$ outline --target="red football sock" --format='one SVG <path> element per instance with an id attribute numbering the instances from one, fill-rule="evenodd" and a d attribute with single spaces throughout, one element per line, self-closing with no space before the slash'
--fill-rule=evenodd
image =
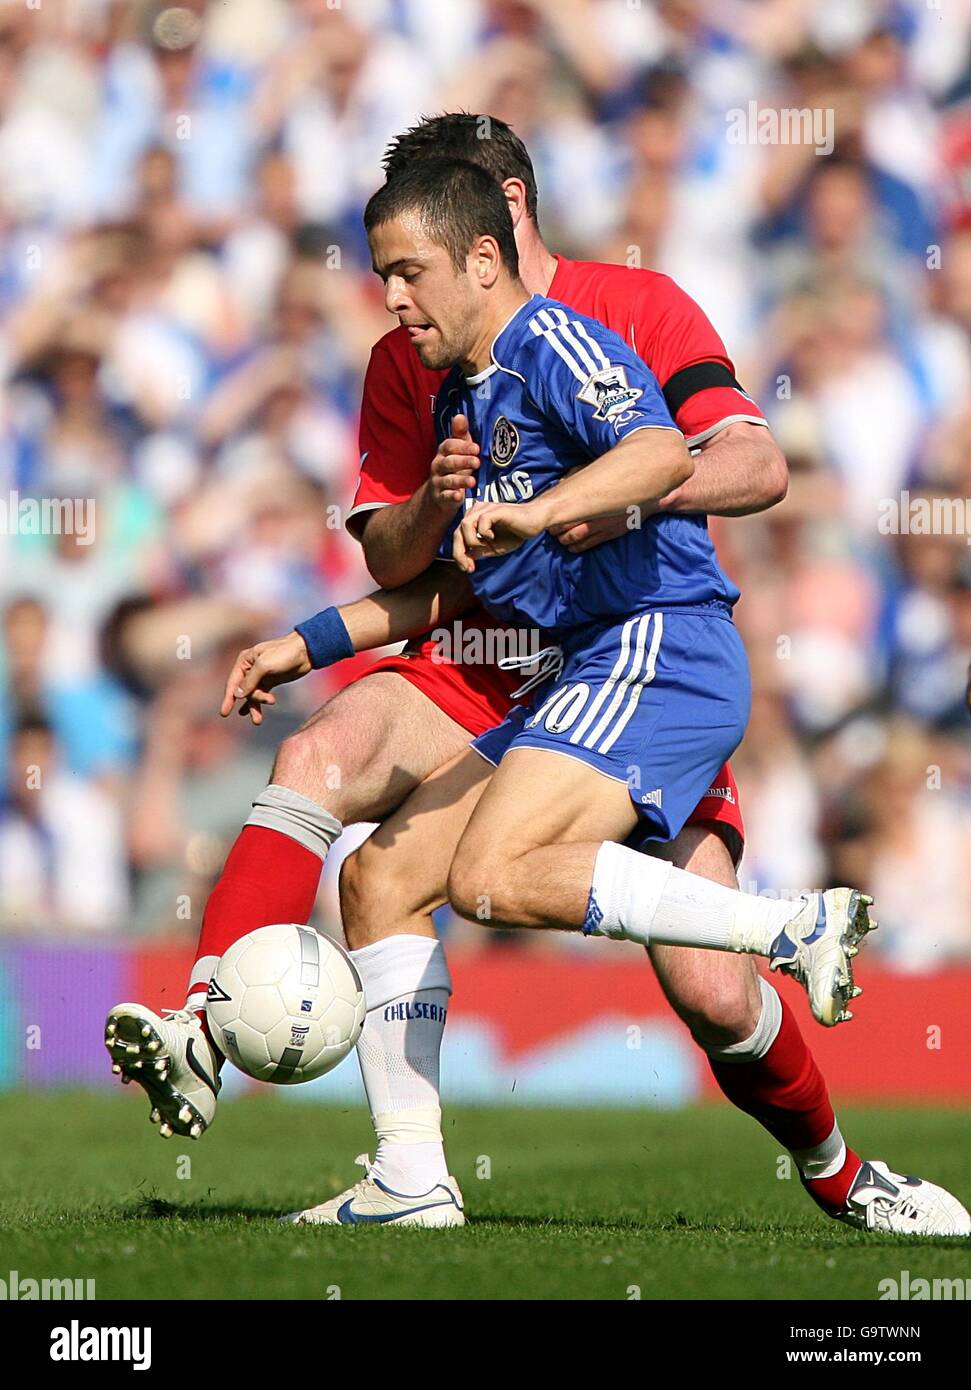
<path id="1" fill-rule="evenodd" d="M 233 846 L 205 907 L 186 1007 L 192 1009 L 196 1000 L 205 1027 L 204 1007 L 209 970 L 196 971 L 194 966 L 204 958 L 217 959 L 239 938 L 258 927 L 279 923 L 307 924 L 312 914 L 322 868 L 321 858 L 288 836 L 265 827 L 245 825 Z M 201 973 L 206 978 L 192 978 Z"/>
<path id="2" fill-rule="evenodd" d="M 830 1216 L 845 1210 L 849 1191 L 862 1165 L 862 1161 L 856 1153 L 847 1146 L 845 1159 L 841 1168 L 837 1173 L 825 1178 L 802 1179 L 804 1187 L 816 1203 Z"/>
<path id="3" fill-rule="evenodd" d="M 736 1107 L 755 1118 L 788 1151 L 807 1151 L 823 1144 L 833 1132 L 836 1120 L 823 1077 L 803 1038 L 793 1013 L 781 999 L 782 1021 L 777 1036 L 762 1058 L 746 1062 L 727 1062 L 708 1057 L 712 1072 L 723 1093 Z M 848 1147 L 845 1161 L 838 1175 L 804 1181 L 810 1194 L 825 1210 L 841 1209 L 861 1161 Z"/>

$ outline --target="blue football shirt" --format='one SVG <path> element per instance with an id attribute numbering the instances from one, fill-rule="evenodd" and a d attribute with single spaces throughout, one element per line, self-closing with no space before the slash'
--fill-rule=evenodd
<path id="1" fill-rule="evenodd" d="M 525 502 L 547 490 L 568 473 L 604 455 L 628 435 L 645 428 L 676 429 L 656 378 L 628 344 L 600 323 L 550 299 L 534 294 L 511 318 L 493 341 L 490 367 L 469 379 L 456 366 L 442 384 L 435 407 L 437 438 L 447 438 L 455 414 L 468 416 L 471 434 L 481 447 L 475 492 L 469 491 L 466 509 L 476 501 Z M 662 513 L 644 519 L 619 538 L 575 556 L 545 531 L 509 555 L 477 557 L 471 586 L 483 605 L 501 622 L 560 633 L 594 621 L 607 621 L 654 608 L 734 605 L 740 591 L 720 569 L 703 515 Z M 450 559 L 457 518 L 443 542 L 441 554 Z"/>

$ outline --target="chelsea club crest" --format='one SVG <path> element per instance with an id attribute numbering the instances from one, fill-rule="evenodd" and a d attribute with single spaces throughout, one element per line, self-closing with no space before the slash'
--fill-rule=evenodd
<path id="1" fill-rule="evenodd" d="M 491 453 L 492 462 L 501 467 L 508 465 L 515 455 L 520 445 L 520 439 L 517 428 L 504 416 L 500 416 L 495 422 L 492 434 Z"/>

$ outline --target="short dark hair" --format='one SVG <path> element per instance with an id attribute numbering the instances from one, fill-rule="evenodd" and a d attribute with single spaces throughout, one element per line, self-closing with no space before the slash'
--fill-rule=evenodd
<path id="1" fill-rule="evenodd" d="M 446 249 L 456 270 L 464 273 L 468 254 L 476 238 L 483 235 L 492 236 L 498 244 L 503 263 L 513 278 L 519 275 L 518 254 L 509 207 L 501 186 L 485 169 L 466 160 L 428 157 L 417 161 L 392 178 L 369 200 L 364 213 L 364 224 L 367 232 L 412 210 L 418 210 L 425 229 L 434 241 Z"/>
<path id="2" fill-rule="evenodd" d="M 459 112 L 423 118 L 419 124 L 405 131 L 388 145 L 382 162 L 389 182 L 417 160 L 429 157 L 464 159 L 485 169 L 500 183 L 511 178 L 520 180 L 525 186 L 527 214 L 535 221 L 537 214 L 537 188 L 533 166 L 525 145 L 508 124 L 496 117 Z"/>

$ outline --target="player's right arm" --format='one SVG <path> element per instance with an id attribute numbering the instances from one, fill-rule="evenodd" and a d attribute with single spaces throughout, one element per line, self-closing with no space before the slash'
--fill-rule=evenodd
<path id="1" fill-rule="evenodd" d="M 371 650 L 420 635 L 459 616 L 476 601 L 469 584 L 453 565 L 439 562 L 433 564 L 418 578 L 399 588 L 377 590 L 361 599 L 336 608 L 355 653 Z M 317 665 L 317 653 L 311 650 L 311 658 Z"/>
<path id="2" fill-rule="evenodd" d="M 373 578 L 384 588 L 396 588 L 416 578 L 435 560 L 454 514 L 474 480 L 479 448 L 468 436 L 468 428 L 437 446 L 431 406 L 444 374 L 424 369 L 403 331 L 394 329 L 374 346 L 364 382 L 360 431 L 361 471 L 358 489 L 347 521 L 348 528 L 362 543 L 366 563 Z"/>
<path id="3" fill-rule="evenodd" d="M 464 500 L 468 489 L 474 488 L 479 447 L 470 437 L 466 417 L 456 415 L 452 427 L 452 436 L 439 443 L 428 477 L 408 500 L 376 511 L 368 522 L 362 540 L 366 563 L 373 578 L 385 587 L 392 588 L 406 583 L 429 566 L 438 556 L 440 547 L 456 511 Z"/>
<path id="4" fill-rule="evenodd" d="M 272 689 L 351 656 L 411 638 L 458 617 L 474 600 L 466 578 L 450 564 L 434 564 L 414 581 L 396 589 L 380 590 L 351 603 L 324 610 L 282 637 L 262 642 L 239 653 L 228 677 L 220 710 L 222 717 L 229 716 L 239 699 L 239 714 L 249 714 L 254 724 L 262 723 L 262 705 L 275 705 Z"/>

